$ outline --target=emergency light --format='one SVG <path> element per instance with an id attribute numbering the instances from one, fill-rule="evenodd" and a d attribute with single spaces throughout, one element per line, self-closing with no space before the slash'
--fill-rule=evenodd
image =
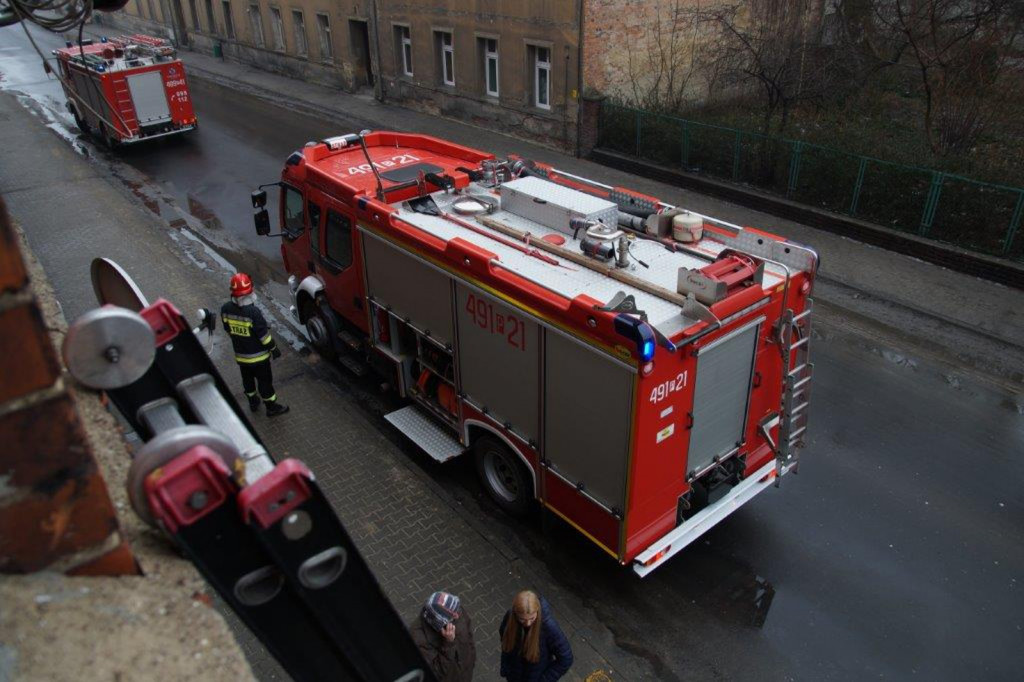
<path id="1" fill-rule="evenodd" d="M 653 331 L 649 325 L 637 318 L 623 313 L 616 316 L 614 322 L 616 332 L 633 342 L 643 361 L 648 361 L 653 358 L 656 348 L 656 339 Z"/>

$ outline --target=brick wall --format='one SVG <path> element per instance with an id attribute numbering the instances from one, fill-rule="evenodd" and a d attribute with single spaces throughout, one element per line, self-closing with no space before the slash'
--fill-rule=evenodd
<path id="1" fill-rule="evenodd" d="M 689 61 L 685 53 L 689 50 L 693 36 L 682 28 L 681 16 L 691 9 L 707 5 L 697 0 L 584 0 L 584 31 L 583 80 L 585 92 L 592 90 L 603 94 L 633 100 L 635 87 L 642 91 L 649 86 L 667 64 L 673 63 L 677 78 L 689 72 Z M 705 84 L 700 74 L 696 72 L 686 85 L 698 97 Z M 661 72 L 662 84 L 667 79 L 667 72 Z"/>
<path id="2" fill-rule="evenodd" d="M 74 575 L 125 575 L 139 572 L 130 549 L 122 537 L 106 485 L 101 477 L 77 409 L 74 395 L 65 384 L 61 365 L 22 254 L 19 241 L 0 198 L 0 443 L 4 444 L 0 454 L 0 573 L 28 573 L 46 569 Z"/>

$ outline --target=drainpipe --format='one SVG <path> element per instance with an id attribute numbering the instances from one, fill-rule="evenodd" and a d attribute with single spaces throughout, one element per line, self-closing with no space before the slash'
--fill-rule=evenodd
<path id="1" fill-rule="evenodd" d="M 575 155 L 579 158 L 581 151 L 581 128 L 584 81 L 583 72 L 583 62 L 584 40 L 585 32 L 584 25 L 586 0 L 578 0 L 578 21 L 579 29 L 577 51 L 577 82 L 578 80 L 576 103 L 577 112 L 576 123 L 576 144 Z"/>
<path id="2" fill-rule="evenodd" d="M 377 0 L 370 0 L 371 4 L 372 14 L 373 43 L 372 47 L 373 57 L 373 64 L 376 65 L 376 72 L 374 80 L 374 98 L 381 102 L 385 102 L 385 96 L 380 57 L 380 41 L 378 27 L 378 23 Z"/>

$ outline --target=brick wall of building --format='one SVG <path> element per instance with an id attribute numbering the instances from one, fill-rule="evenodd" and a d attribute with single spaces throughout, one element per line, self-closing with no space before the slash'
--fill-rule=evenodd
<path id="1" fill-rule="evenodd" d="M 49 569 L 73 575 L 124 575 L 138 572 L 131 550 L 123 540 L 114 509 L 77 412 L 74 395 L 69 391 L 43 312 L 22 258 L 19 240 L 0 199 L 0 444 L 0 567 L 1 573 L 28 573 Z"/>

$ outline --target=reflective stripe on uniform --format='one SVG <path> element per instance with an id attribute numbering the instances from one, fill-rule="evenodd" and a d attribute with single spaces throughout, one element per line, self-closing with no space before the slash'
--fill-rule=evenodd
<path id="1" fill-rule="evenodd" d="M 268 330 L 268 333 L 260 340 L 263 345 L 267 345 L 271 343 L 273 341 L 271 333 Z"/>
<path id="2" fill-rule="evenodd" d="M 269 351 L 262 351 L 264 352 L 253 354 L 236 354 L 235 356 L 236 362 L 248 364 L 260 362 L 267 360 L 271 357 Z"/>
<path id="3" fill-rule="evenodd" d="M 275 392 L 275 394 L 268 398 L 263 398 L 264 402 L 272 402 L 276 401 L 277 397 Z"/>

